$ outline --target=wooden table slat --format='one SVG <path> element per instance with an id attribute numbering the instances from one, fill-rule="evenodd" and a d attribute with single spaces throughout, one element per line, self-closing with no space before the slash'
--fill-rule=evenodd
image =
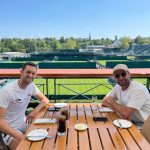
<path id="1" fill-rule="evenodd" d="M 71 117 L 69 117 L 69 125 L 71 126 L 75 124 L 77 120 L 76 112 L 76 108 L 72 108 L 72 106 L 69 111 Z"/>
<path id="2" fill-rule="evenodd" d="M 85 107 L 85 112 L 88 125 L 92 126 L 93 124 L 94 126 L 93 121 L 93 116 L 90 105 L 89 107 Z"/>
<path id="3" fill-rule="evenodd" d="M 122 150 L 127 150 L 127 148 L 119 133 L 117 129 L 112 127 L 109 127 L 108 129 L 114 144 L 117 150 L 119 149 Z"/>
<path id="4" fill-rule="evenodd" d="M 107 128 L 98 128 L 100 136 L 102 143 L 103 149 L 110 150 L 115 149 L 115 146 L 113 144 L 111 139 L 107 130 Z"/>
<path id="5" fill-rule="evenodd" d="M 54 137 L 50 138 L 47 138 L 45 141 L 44 145 L 43 146 L 43 150 L 54 149 L 55 147 L 55 139 L 57 135 L 56 136 L 57 132 L 57 128 L 55 127 L 51 128 L 50 128 L 48 132 L 49 134 L 50 135 Z"/>
<path id="6" fill-rule="evenodd" d="M 57 136 L 57 139 L 55 149 L 58 150 L 65 150 L 66 144 L 66 136 Z"/>
<path id="7" fill-rule="evenodd" d="M 80 131 L 82 132 L 77 131 L 79 136 L 78 139 L 79 137 L 79 149 L 82 150 L 90 150 L 90 148 L 88 136 L 87 130 L 83 131 Z"/>
<path id="8" fill-rule="evenodd" d="M 125 144 L 127 145 L 127 149 L 136 149 L 136 150 L 140 149 L 137 144 L 134 140 L 130 134 L 127 129 L 118 129 L 121 135 L 124 140 Z"/>
<path id="9" fill-rule="evenodd" d="M 78 149 L 78 145 L 77 141 L 78 143 L 77 138 L 77 132 L 74 128 L 70 128 L 68 132 L 69 132 L 68 136 L 67 147 L 68 150 L 77 150 Z"/>
<path id="10" fill-rule="evenodd" d="M 78 123 L 86 123 L 86 120 L 84 111 L 84 107 L 83 106 L 79 106 L 78 109 Z"/>
<path id="11" fill-rule="evenodd" d="M 140 147 L 142 149 L 146 150 L 149 145 L 150 147 L 150 144 L 144 139 L 143 138 L 143 137 L 139 130 L 138 131 L 135 125 L 132 125 L 132 128 L 129 128 L 129 131 L 130 133 L 134 138 L 137 143 Z"/>
<path id="12" fill-rule="evenodd" d="M 93 150 L 102 150 L 103 149 L 101 143 L 100 138 L 99 140 L 98 129 L 96 128 L 90 128 L 89 131 L 89 135 L 90 139 L 91 147 Z"/>

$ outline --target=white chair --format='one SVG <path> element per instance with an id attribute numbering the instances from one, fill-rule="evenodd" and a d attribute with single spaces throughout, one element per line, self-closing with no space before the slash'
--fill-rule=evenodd
<path id="1" fill-rule="evenodd" d="M 141 130 L 142 135 L 144 136 L 146 140 L 150 143 L 150 114 L 144 123 Z"/>

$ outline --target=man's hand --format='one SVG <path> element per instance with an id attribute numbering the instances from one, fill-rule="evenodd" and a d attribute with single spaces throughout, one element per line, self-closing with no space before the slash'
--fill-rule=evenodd
<path id="1" fill-rule="evenodd" d="M 16 135 L 15 133 L 15 138 L 20 142 L 23 136 L 23 134 L 19 132 L 18 131 Z"/>
<path id="2" fill-rule="evenodd" d="M 114 110 L 122 116 L 122 118 L 127 119 L 131 119 L 131 118 L 133 114 L 136 110 L 136 109 L 126 106 L 120 104 L 116 102 L 113 98 L 114 97 L 109 96 L 105 96 L 102 102 L 102 106 L 108 107 L 113 109 Z"/>
<path id="3" fill-rule="evenodd" d="M 26 123 L 31 124 L 29 123 L 33 123 L 32 122 L 37 114 L 37 113 L 34 109 L 33 111 L 29 113 L 26 119 Z"/>
<path id="4" fill-rule="evenodd" d="M 116 102 L 112 99 L 114 98 L 110 96 L 106 97 L 105 96 L 102 102 L 102 106 L 112 108 L 112 104 Z"/>

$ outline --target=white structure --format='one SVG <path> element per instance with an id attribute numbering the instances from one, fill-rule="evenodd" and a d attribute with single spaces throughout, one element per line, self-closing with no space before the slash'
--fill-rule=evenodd
<path id="1" fill-rule="evenodd" d="M 88 46 L 84 49 L 79 49 L 79 52 L 90 52 L 101 53 L 103 50 L 104 49 L 107 47 L 103 45 L 91 45 L 89 46 Z"/>
<path id="2" fill-rule="evenodd" d="M 3 55 L 8 56 L 10 58 L 23 57 L 28 57 L 29 55 L 29 54 L 18 52 L 7 52 L 3 53 Z"/>
<path id="3" fill-rule="evenodd" d="M 114 48 L 120 48 L 121 44 L 122 46 L 122 41 L 120 40 L 115 40 L 113 43 Z"/>

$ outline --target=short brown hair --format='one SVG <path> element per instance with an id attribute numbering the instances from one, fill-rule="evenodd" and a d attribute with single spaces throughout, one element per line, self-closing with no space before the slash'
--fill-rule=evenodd
<path id="1" fill-rule="evenodd" d="M 27 65 L 35 67 L 37 70 L 37 65 L 35 63 L 31 62 L 26 62 L 24 65 L 23 63 L 22 70 L 25 70 L 26 66 L 29 66 Z"/>

